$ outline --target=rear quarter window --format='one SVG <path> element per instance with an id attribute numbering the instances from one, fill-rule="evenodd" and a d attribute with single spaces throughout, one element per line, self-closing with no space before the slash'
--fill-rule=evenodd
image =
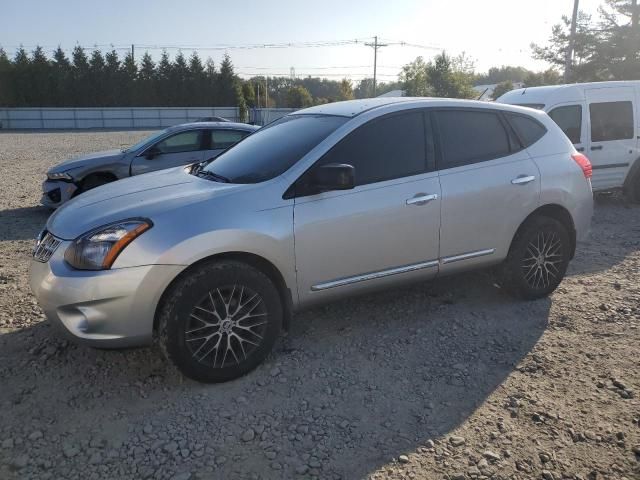
<path id="1" fill-rule="evenodd" d="M 540 139 L 546 134 L 547 129 L 539 122 L 530 117 L 520 114 L 506 113 L 506 117 L 518 136 L 524 147 L 528 147 L 532 145 Z"/>

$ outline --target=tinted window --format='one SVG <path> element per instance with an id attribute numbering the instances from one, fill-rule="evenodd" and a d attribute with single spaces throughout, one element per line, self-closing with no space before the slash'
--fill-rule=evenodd
<path id="1" fill-rule="evenodd" d="M 558 107 L 549 112 L 549 115 L 554 121 L 558 125 L 573 144 L 581 143 L 582 106 L 578 105 L 572 105 L 570 106 L 566 106 Z"/>
<path id="2" fill-rule="evenodd" d="M 167 138 L 156 144 L 156 148 L 158 148 L 161 153 L 174 153 L 195 151 L 200 149 L 201 143 L 201 130 L 194 130 L 192 131 L 187 131 L 178 133 Z"/>
<path id="3" fill-rule="evenodd" d="M 225 149 L 230 147 L 239 141 L 246 136 L 249 132 L 238 131 L 232 130 L 211 130 L 211 149 Z"/>
<path id="4" fill-rule="evenodd" d="M 340 163 L 349 164 L 355 167 L 355 179 L 356 185 L 362 185 L 419 174 L 426 171 L 425 136 L 423 112 L 412 112 L 395 115 L 372 121 L 358 128 L 327 153 L 317 164 Z"/>
<path id="5" fill-rule="evenodd" d="M 226 177 L 234 183 L 258 183 L 275 177 L 286 171 L 337 128 L 349 119 L 345 117 L 324 115 L 291 115 L 281 118 L 255 132 L 244 140 L 218 156 L 215 161 L 206 166 L 204 170 Z"/>
<path id="6" fill-rule="evenodd" d="M 515 114 L 506 114 L 506 115 L 525 147 L 528 147 L 540 139 L 546 132 L 546 128 L 534 119 L 523 115 Z"/>
<path id="7" fill-rule="evenodd" d="M 589 104 L 591 125 L 591 140 L 595 142 L 625 139 L 632 139 L 634 135 L 633 115 L 632 104 L 630 101 L 618 102 L 594 103 Z"/>
<path id="8" fill-rule="evenodd" d="M 504 156 L 510 154 L 509 139 L 497 113 L 488 111 L 451 110 L 437 112 L 438 121 L 442 152 L 442 163 L 439 167 L 440 169 L 457 167 Z"/>

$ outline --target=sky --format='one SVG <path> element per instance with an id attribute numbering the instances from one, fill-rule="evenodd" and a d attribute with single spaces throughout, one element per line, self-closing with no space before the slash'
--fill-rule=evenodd
<path id="1" fill-rule="evenodd" d="M 365 46 L 377 35 L 381 42 L 391 44 L 378 50 L 378 81 L 394 81 L 402 66 L 420 55 L 428 59 L 443 50 L 455 55 L 465 52 L 475 63 L 476 71 L 483 72 L 493 66 L 518 65 L 535 70 L 545 69 L 549 65 L 532 59 L 529 45 L 533 42 L 543 43 L 549 38 L 552 26 L 564 15 L 571 15 L 574 0 L 460 0 L 456 1 L 430 0 L 326 0 L 319 2 L 284 0 L 259 1 L 169 0 L 118 0 L 102 1 L 80 0 L 3 0 L 0 9 L 0 45 L 11 55 L 20 44 L 29 50 L 40 44 L 49 53 L 59 45 L 69 52 L 77 43 L 91 50 L 95 45 L 104 52 L 112 45 L 123 55 L 134 43 L 137 60 L 147 50 L 157 60 L 164 45 L 171 56 L 178 52 L 178 46 L 187 57 L 196 49 L 203 59 L 210 56 L 217 65 L 226 52 L 230 55 L 237 73 L 244 77 L 255 75 L 290 75 L 292 67 L 297 76 L 321 76 L 333 79 L 348 77 L 355 81 L 371 75 L 373 70 L 373 48 Z M 594 14 L 602 0 L 580 0 L 580 9 Z M 282 44 L 299 44 L 334 43 L 330 46 L 283 48 Z M 278 44 L 280 48 L 236 48 L 263 44 Z"/>

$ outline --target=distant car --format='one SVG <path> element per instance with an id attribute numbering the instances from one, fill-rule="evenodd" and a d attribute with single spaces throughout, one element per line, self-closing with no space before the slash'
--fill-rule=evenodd
<path id="1" fill-rule="evenodd" d="M 56 208 L 75 196 L 104 184 L 127 177 L 178 166 L 201 162 L 215 157 L 234 144 L 259 128 L 245 123 L 224 122 L 203 122 L 184 124 L 167 128 L 144 139 L 127 149 L 96 152 L 62 162 L 49 170 L 43 188 L 42 204 L 49 207 Z"/>
<path id="2" fill-rule="evenodd" d="M 387 290 L 405 282 L 426 280 L 482 267 L 496 267 L 501 287 L 519 297 L 536 300 L 553 292 L 564 276 L 577 244 L 589 231 L 593 207 L 591 165 L 547 115 L 527 108 L 451 99 L 420 99 L 404 97 L 337 102 L 301 110 L 272 122 L 200 169 L 173 168 L 94 190 L 58 210 L 48 220 L 33 251 L 30 285 L 47 318 L 70 337 L 85 344 L 110 348 L 150 344 L 155 334 L 162 351 L 189 377 L 206 382 L 227 381 L 249 372 L 268 356 L 282 327 L 289 324 L 292 311 L 376 289 Z M 391 330 L 404 319 L 395 316 L 383 327 Z"/>
<path id="3" fill-rule="evenodd" d="M 203 117 L 196 120 L 194 121 L 197 122 L 232 122 L 232 121 L 223 117 L 215 116 L 210 116 L 208 117 Z"/>
<path id="4" fill-rule="evenodd" d="M 509 91 L 498 98 L 496 102 L 525 106 L 545 111 L 557 123 L 574 145 L 577 151 L 586 152 L 593 166 L 593 174 L 592 183 L 594 191 L 605 191 L 622 188 L 631 201 L 640 203 L 640 81 L 611 81 L 601 82 L 533 87 Z"/>

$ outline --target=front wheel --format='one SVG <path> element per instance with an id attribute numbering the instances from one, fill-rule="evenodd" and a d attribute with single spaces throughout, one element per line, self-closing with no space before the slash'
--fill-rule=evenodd
<path id="1" fill-rule="evenodd" d="M 562 280 L 567 270 L 571 249 L 569 233 L 564 225 L 553 218 L 540 216 L 533 219 L 523 226 L 512 243 L 508 256 L 503 266 L 502 279 L 502 286 L 511 293 L 520 298 L 532 300 L 547 296 L 555 290 Z"/>
<path id="2" fill-rule="evenodd" d="M 637 172 L 625 190 L 626 196 L 630 202 L 640 204 L 640 171 Z"/>
<path id="3" fill-rule="evenodd" d="M 175 284 L 168 293 L 162 307 L 159 320 L 159 341 L 165 353 L 185 376 L 201 382 L 222 382 L 234 379 L 251 371 L 264 360 L 271 350 L 277 338 L 282 324 L 283 310 L 277 289 L 268 277 L 260 271 L 246 264 L 234 261 L 225 261 L 201 266 L 188 273 Z"/>

